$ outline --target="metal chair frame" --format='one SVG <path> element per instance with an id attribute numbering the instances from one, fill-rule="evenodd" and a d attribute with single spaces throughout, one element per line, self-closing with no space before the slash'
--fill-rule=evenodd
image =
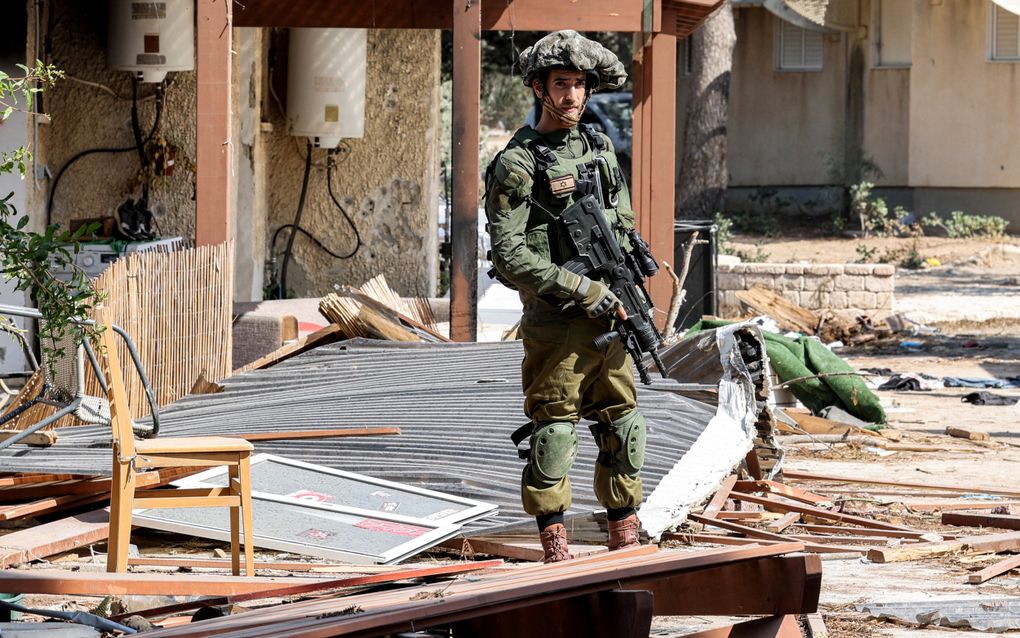
<path id="1" fill-rule="evenodd" d="M 43 368 L 44 384 L 38 395 L 0 418 L 0 426 L 40 403 L 60 408 L 56 412 L 12 436 L 0 442 L 0 450 L 11 446 L 65 416 L 77 412 L 83 420 L 101 423 L 110 423 L 108 410 L 96 410 L 94 415 L 83 414 L 83 409 L 90 400 L 106 400 L 98 397 L 90 397 L 85 394 L 84 381 L 84 357 L 88 360 L 105 395 L 109 393 L 109 386 L 92 344 L 83 338 L 74 355 L 76 370 L 76 394 L 67 402 L 55 400 L 52 396 L 54 390 L 48 369 Z M 159 426 L 158 406 L 151 386 L 134 343 L 126 331 L 117 325 L 112 324 L 108 326 L 124 340 L 146 395 L 152 415 L 152 430 L 137 428 L 139 436 L 152 437 L 158 436 Z M 23 317 L 44 320 L 40 312 L 33 308 L 0 304 L 0 315 Z M 38 370 L 47 364 L 41 366 L 23 336 L 19 334 L 18 338 L 34 369 Z M 94 325 L 95 321 L 85 319 L 75 322 L 79 326 Z"/>

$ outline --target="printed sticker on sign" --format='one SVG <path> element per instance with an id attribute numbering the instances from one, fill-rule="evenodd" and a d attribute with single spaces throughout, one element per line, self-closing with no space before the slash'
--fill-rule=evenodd
<path id="1" fill-rule="evenodd" d="M 330 495 L 309 490 L 299 490 L 299 491 L 286 495 L 288 497 L 306 501 L 319 502 L 327 502 L 335 498 L 331 495 Z"/>
<path id="2" fill-rule="evenodd" d="M 395 522 L 376 520 L 378 519 L 365 519 L 355 524 L 355 527 L 396 535 L 414 538 L 423 535 L 429 531 L 427 528 Z"/>

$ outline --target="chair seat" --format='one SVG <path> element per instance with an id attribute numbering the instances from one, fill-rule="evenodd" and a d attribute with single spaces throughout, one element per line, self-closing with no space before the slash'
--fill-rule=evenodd
<path id="1" fill-rule="evenodd" d="M 254 449 L 251 443 L 241 438 L 208 436 L 209 437 L 174 437 L 139 440 L 135 441 L 135 453 L 140 455 L 231 452 L 250 452 Z"/>

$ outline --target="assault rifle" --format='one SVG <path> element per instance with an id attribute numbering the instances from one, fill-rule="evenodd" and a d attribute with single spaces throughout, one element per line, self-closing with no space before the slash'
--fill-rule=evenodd
<path id="1" fill-rule="evenodd" d="M 562 212 L 560 219 L 573 246 L 575 256 L 562 266 L 574 273 L 603 281 L 620 300 L 628 318 L 617 322 L 614 329 L 595 338 L 593 344 L 601 351 L 618 338 L 631 356 L 643 384 L 651 384 L 651 379 L 643 360 L 643 354 L 648 352 L 664 379 L 668 376 L 657 351 L 662 342 L 662 337 L 655 327 L 652 318 L 653 305 L 644 284 L 645 277 L 651 277 L 659 270 L 647 244 L 634 228 L 625 231 L 633 247 L 629 252 L 624 251 L 617 240 L 616 233 L 607 220 L 599 202 L 593 194 L 587 194 Z"/>

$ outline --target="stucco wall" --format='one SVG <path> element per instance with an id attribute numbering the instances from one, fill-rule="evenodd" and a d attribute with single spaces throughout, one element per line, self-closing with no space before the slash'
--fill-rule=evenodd
<path id="1" fill-rule="evenodd" d="M 288 269 L 287 290 L 294 296 L 320 296 L 339 284 L 358 285 L 381 272 L 401 295 L 432 295 L 435 291 L 437 272 L 438 141 L 439 32 L 422 30 L 369 30 L 365 137 L 347 140 L 351 148 L 335 173 L 334 193 L 353 218 L 364 244 L 353 259 L 337 260 L 300 234 L 294 242 L 294 255 Z M 287 136 L 284 116 L 275 100 L 265 100 L 263 119 L 271 123 L 273 131 L 263 135 L 268 156 L 269 238 L 280 226 L 293 222 L 301 187 L 306 139 Z M 326 187 L 325 150 L 314 150 L 312 172 L 301 225 L 335 253 L 348 254 L 354 245 L 354 235 L 329 198 Z M 287 231 L 283 231 L 276 245 L 278 263 L 282 258 Z M 273 73 L 286 74 L 286 69 L 276 68 Z"/>
<path id="2" fill-rule="evenodd" d="M 988 0 L 953 0 L 944 2 L 914 2 L 913 63 L 911 73 L 909 182 L 914 187 L 1018 188 L 1020 182 L 1020 62 L 988 61 L 989 12 L 992 5 Z"/>
<path id="3" fill-rule="evenodd" d="M 752 7 L 737 11 L 735 25 L 738 43 L 734 52 L 730 108 L 728 161 L 732 186 L 829 184 L 833 168 L 842 169 L 845 111 L 845 36 L 841 34 L 826 35 L 823 40 L 823 70 L 818 72 L 776 71 L 774 54 L 775 17 L 763 8 Z"/>
<path id="4" fill-rule="evenodd" d="M 48 14 L 41 23 L 49 26 L 48 39 L 52 47 L 47 60 L 70 76 L 106 86 L 121 97 L 116 97 L 101 88 L 66 79 L 46 93 L 45 109 L 52 117 L 51 123 L 40 128 L 41 159 L 53 176 L 79 151 L 101 147 L 126 148 L 134 144 L 131 128 L 131 81 L 129 73 L 109 70 L 106 65 L 106 3 L 53 0 L 45 4 Z M 191 241 L 194 235 L 194 174 L 192 169 L 195 155 L 195 72 L 172 73 L 160 129 L 161 135 L 178 148 L 175 174 L 158 182 L 150 192 L 150 203 L 162 236 L 180 235 Z M 133 184 L 140 164 L 137 152 L 92 154 L 74 163 L 61 178 L 54 202 L 52 220 L 64 224 L 73 219 L 106 216 L 129 196 L 140 197 L 141 189 Z M 144 98 L 153 93 L 153 85 L 140 85 L 140 120 L 144 133 L 148 132 L 154 117 L 154 100 Z M 35 215 L 45 216 L 46 197 L 33 199 Z"/>

